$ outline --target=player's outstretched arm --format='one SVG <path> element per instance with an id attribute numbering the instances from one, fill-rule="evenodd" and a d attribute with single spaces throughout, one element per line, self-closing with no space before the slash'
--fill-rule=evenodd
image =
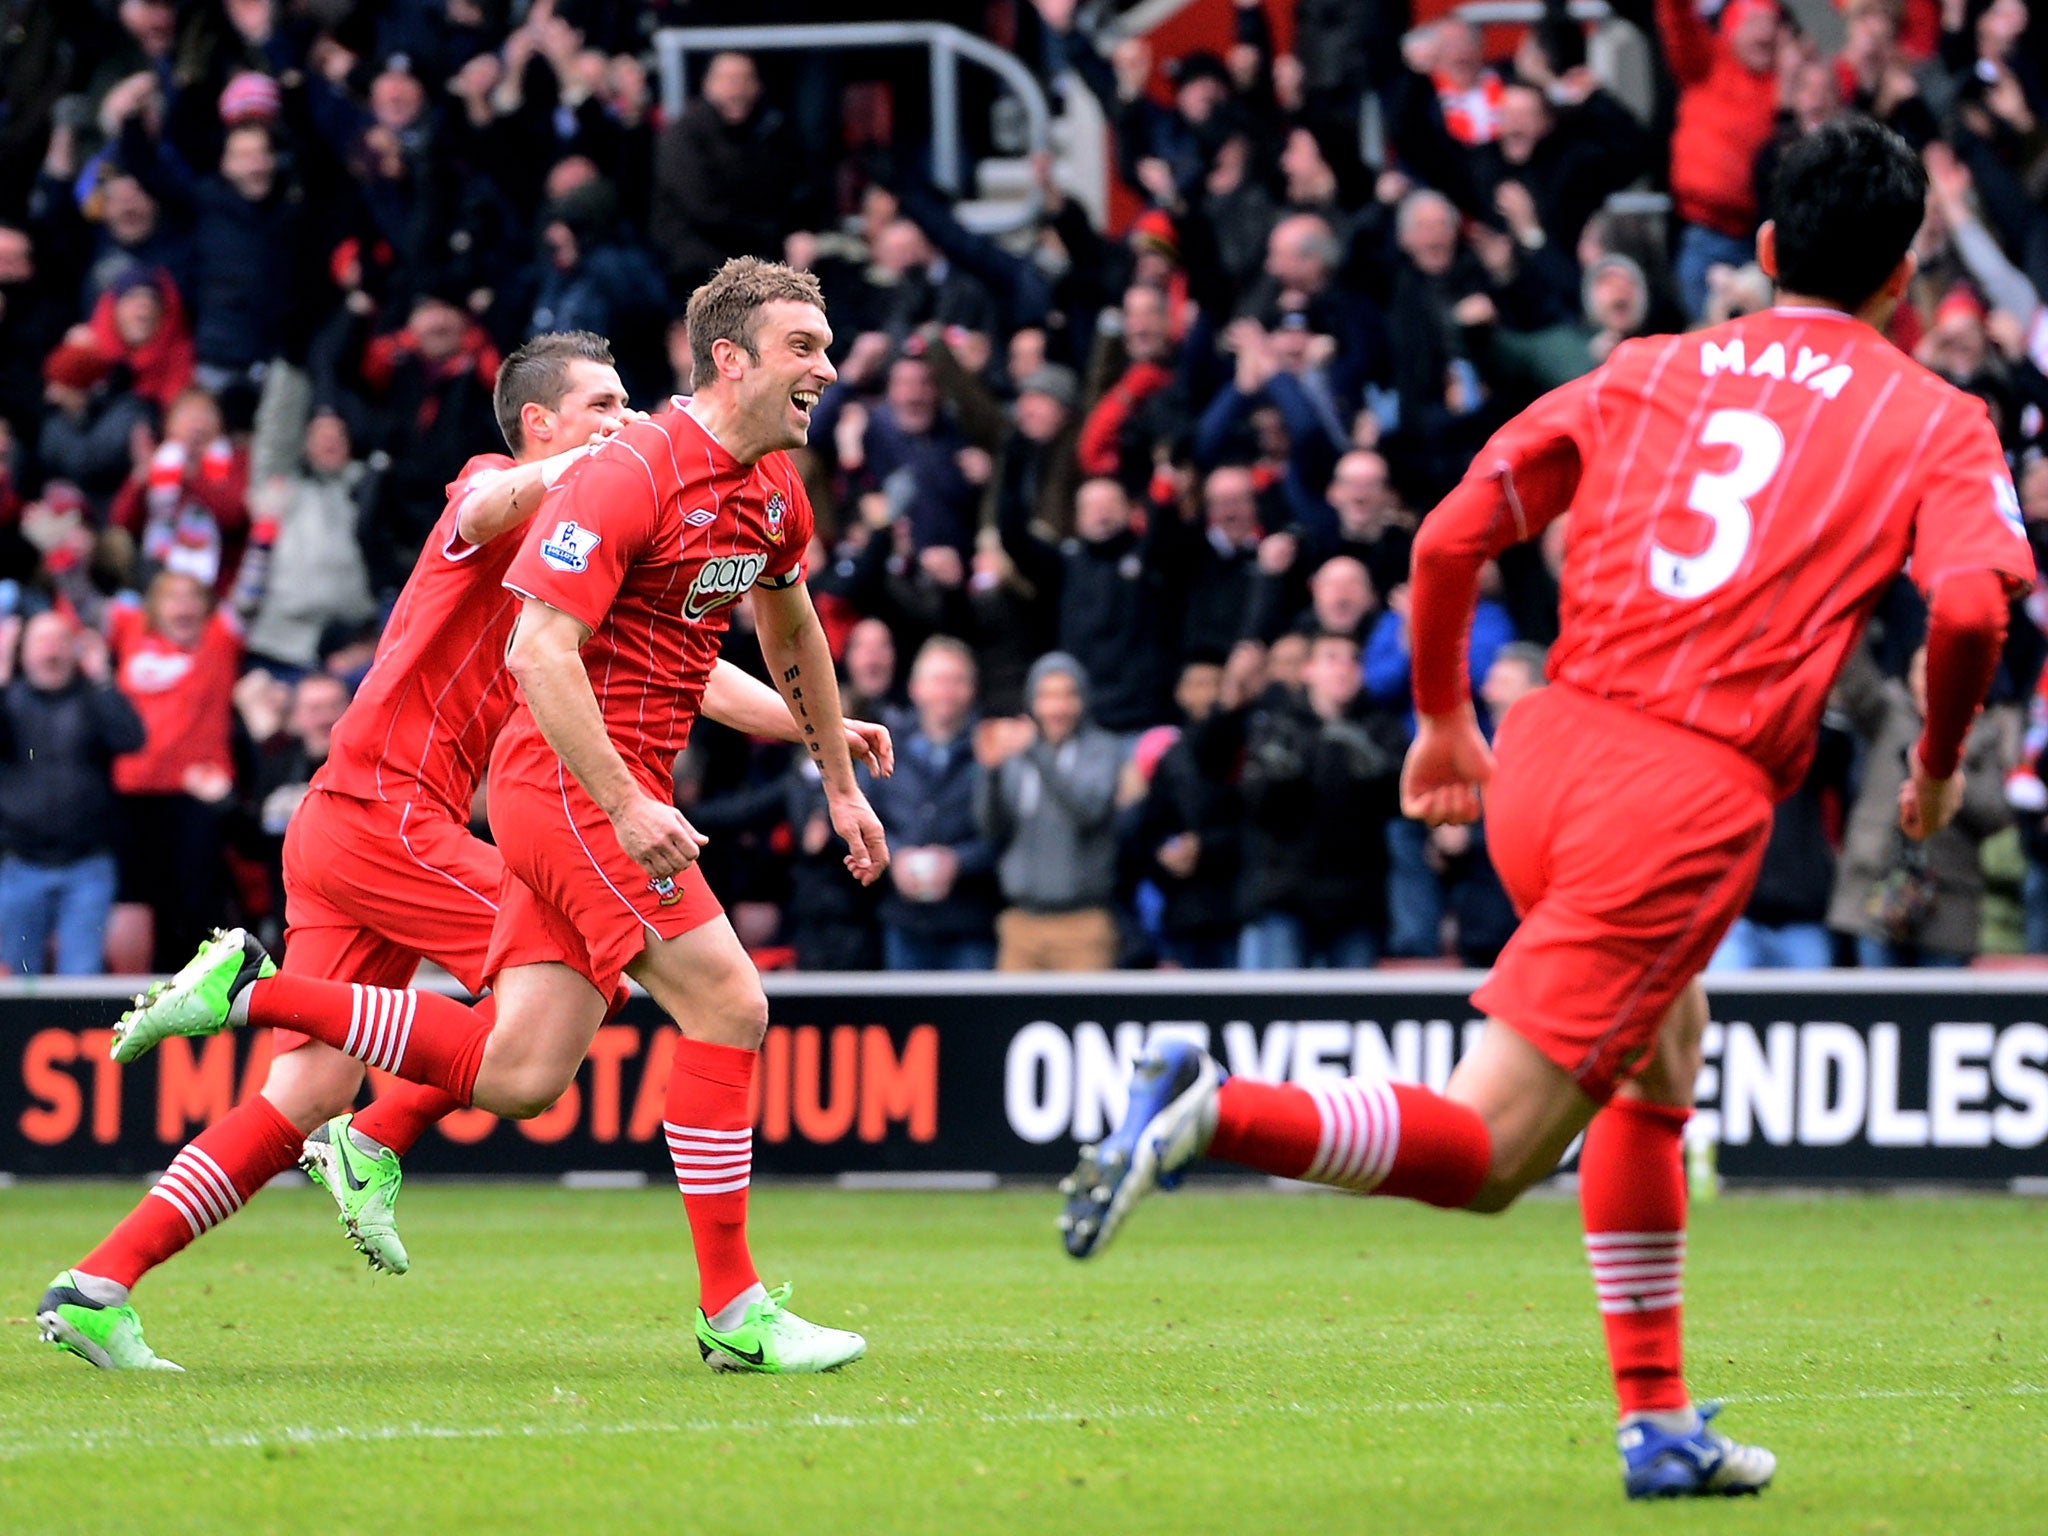
<path id="1" fill-rule="evenodd" d="M 819 767 L 834 830 L 848 843 L 847 868 L 863 884 L 873 884 L 890 862 L 883 829 L 854 778 L 833 663 L 826 638 L 805 585 L 799 582 L 783 588 L 754 587 L 752 597 L 757 633 L 763 656 L 797 726 L 799 740 Z"/>
<path id="2" fill-rule="evenodd" d="M 612 743 L 579 652 L 591 632 L 579 619 L 530 597 L 523 602 L 506 660 L 545 739 L 584 789 L 611 820 L 622 850 L 655 879 L 671 878 L 692 864 L 706 841 L 674 807 L 643 790 Z"/>
<path id="3" fill-rule="evenodd" d="M 1966 738 L 1995 672 L 2004 642 L 2007 618 L 2004 578 L 1992 570 L 1967 570 L 1944 579 L 1930 593 L 1926 667 L 1926 718 L 1921 736 L 1909 757 L 1911 773 L 1900 791 L 1899 824 L 1907 837 L 1922 841 L 1935 835 L 1951 821 L 1963 803 L 1964 780 L 1960 764 Z"/>
<path id="4" fill-rule="evenodd" d="M 720 658 L 707 680 L 700 712 L 719 723 L 747 735 L 798 744 L 803 740 L 799 724 L 782 695 L 732 664 Z M 853 761 L 864 762 L 877 778 L 888 778 L 894 771 L 893 739 L 886 725 L 848 718 L 843 721 L 847 746 Z"/>

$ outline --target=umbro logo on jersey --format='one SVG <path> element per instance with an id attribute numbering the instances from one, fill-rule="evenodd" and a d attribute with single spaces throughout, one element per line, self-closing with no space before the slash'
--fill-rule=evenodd
<path id="1" fill-rule="evenodd" d="M 601 536 L 571 520 L 564 520 L 541 545 L 541 555 L 544 563 L 555 570 L 574 574 L 581 573 L 587 569 L 591 553 L 601 541 Z"/>
<path id="2" fill-rule="evenodd" d="M 683 603 L 683 617 L 694 622 L 719 607 L 733 602 L 753 586 L 765 567 L 766 557 L 760 553 L 709 559 L 700 568 Z"/>
<path id="3" fill-rule="evenodd" d="M 709 509 L 699 508 L 688 513 L 683 519 L 686 525 L 693 528 L 701 528 L 708 525 L 716 520 L 716 514 Z"/>

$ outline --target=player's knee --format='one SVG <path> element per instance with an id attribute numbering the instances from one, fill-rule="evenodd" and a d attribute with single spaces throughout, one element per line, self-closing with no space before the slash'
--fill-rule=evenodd
<path id="1" fill-rule="evenodd" d="M 1661 1041 L 1657 1051 L 1625 1091 L 1650 1103 L 1690 1107 L 1694 1101 L 1694 1090 L 1704 1063 L 1704 1057 L 1699 1038 L 1672 1037 Z"/>
<path id="2" fill-rule="evenodd" d="M 574 1066 L 565 1073 L 557 1064 L 547 1062 L 525 1063 L 505 1074 L 494 1087 L 492 1108 L 503 1117 L 518 1120 L 532 1119 L 544 1113 L 553 1106 L 573 1081 Z"/>
<path id="3" fill-rule="evenodd" d="M 742 962 L 719 968 L 714 974 L 703 977 L 691 988 L 687 1017 L 677 1017 L 686 1034 L 743 1049 L 758 1049 L 765 1035 L 768 1019 L 768 1003 L 757 971 L 742 958 Z"/>
<path id="4" fill-rule="evenodd" d="M 736 977 L 721 993 L 719 1004 L 721 1032 L 728 1043 L 747 1049 L 758 1049 L 764 1039 L 769 1017 L 768 1003 L 758 975 Z"/>

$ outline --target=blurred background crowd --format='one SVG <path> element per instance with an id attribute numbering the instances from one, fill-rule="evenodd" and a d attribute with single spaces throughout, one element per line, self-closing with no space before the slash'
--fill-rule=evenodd
<path id="1" fill-rule="evenodd" d="M 1414 17 L 1406 0 L 1229 0 L 1220 46 L 1161 57 L 1103 0 L 807 5 L 759 0 L 0 0 L 0 956 L 10 972 L 166 969 L 226 917 L 277 933 L 281 836 L 456 470 L 499 443 L 489 398 L 498 358 L 536 330 L 587 328 L 610 336 L 635 404 L 658 411 L 689 387 L 686 297 L 728 255 L 784 257 L 824 282 L 839 368 L 801 465 L 821 516 L 809 567 L 853 711 L 893 723 L 898 773 L 869 787 L 897 859 L 872 893 L 844 879 L 816 778 L 784 748 L 701 726 L 678 770 L 678 801 L 709 841 L 706 873 L 763 962 L 821 969 L 1488 964 L 1514 926 L 1478 827 L 1430 830 L 1400 817 L 1395 782 L 1410 728 L 1406 571 L 1413 530 L 1496 424 L 1633 336 L 1717 321 L 1771 302 L 1750 250 L 1772 166 L 1788 141 L 1847 111 L 1879 117 L 1923 151 L 1932 182 L 1917 279 L 1891 340 L 1988 404 L 2007 442 L 2036 554 L 2048 554 L 2048 55 L 2026 0 L 1768 1 L 1617 0 L 1602 18 L 1532 4 L 1513 27 Z M 1902 580 L 1838 691 L 1805 787 L 1781 809 L 1758 892 L 1719 965 L 1942 964 L 2048 949 L 2043 593 L 2018 602 L 1997 692 L 1971 740 L 1964 814 L 1923 851 L 1895 837 L 1891 811 L 1919 716 L 1922 607 Z M 693 55 L 683 109 L 665 112 L 654 35 L 661 26 L 912 17 L 953 21 L 1021 59 L 1064 107 L 1062 153 L 1027 156 L 1030 218 L 996 235 L 933 183 L 923 59 L 821 50 Z M 1470 655 L 1483 722 L 1539 686 L 1556 624 L 1563 523 L 1489 570 Z M 1017 150 L 1003 103 L 967 92 L 969 156 Z M 1101 185 L 1078 184 L 1072 144 L 1094 124 Z M 742 608 L 726 654 L 759 670 Z"/>

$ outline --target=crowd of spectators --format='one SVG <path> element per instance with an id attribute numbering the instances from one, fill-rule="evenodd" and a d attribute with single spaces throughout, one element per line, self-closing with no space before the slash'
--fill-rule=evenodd
<path id="1" fill-rule="evenodd" d="M 1073 969 L 1490 962 L 1515 925 L 1478 827 L 1431 830 L 1400 817 L 1396 782 L 1411 723 L 1406 575 L 1413 531 L 1497 423 L 1636 335 L 1717 321 L 1770 302 L 1750 249 L 1775 161 L 1792 139 L 1847 111 L 1877 116 L 1923 151 L 1932 186 L 1917 278 L 1891 339 L 1989 405 L 2010 449 L 2029 538 L 2048 555 L 2048 53 L 2025 0 L 1846 0 L 1832 53 L 1770 0 L 1619 0 L 1595 39 L 1558 4 L 1513 34 L 1412 19 L 1406 0 L 1296 0 L 1284 53 L 1258 0 L 1233 0 L 1233 46 L 1164 60 L 1074 0 L 993 0 L 980 19 L 1059 92 L 1093 94 L 1111 123 L 1117 230 L 1101 228 L 1041 156 L 1036 220 L 999 239 L 971 232 L 843 61 L 715 56 L 674 118 L 659 108 L 651 29 L 724 11 L 672 0 L 83 0 L 7 6 L 0 86 L 0 952 L 11 971 L 165 968 L 228 915 L 276 935 L 280 838 L 457 468 L 497 442 L 489 395 L 499 356 L 537 330 L 586 328 L 610 335 L 634 401 L 657 411 L 689 386 L 686 296 L 726 256 L 771 255 L 815 271 L 827 293 L 841 380 L 818 409 L 802 467 L 821 518 L 808 569 L 840 659 L 849 709 L 893 723 L 899 771 L 869 788 L 897 857 L 875 892 L 843 879 L 816 777 L 784 748 L 701 727 L 678 770 L 678 804 L 711 839 L 706 870 L 750 946 L 808 967 Z M 1917 728 L 1921 607 L 1901 581 L 1842 684 L 1806 785 L 1779 813 L 1762 882 L 1717 964 L 1960 963 L 1985 950 L 2048 952 L 2048 704 L 2038 692 L 2048 599 L 2017 603 L 2004 670 L 1971 744 L 1965 814 L 1922 851 L 1889 830 L 1904 746 Z M 1544 677 L 1566 526 L 1488 568 L 1469 661 L 1486 728 Z M 727 655 L 759 666 L 742 608 Z M 771 19 L 839 19 L 841 8 L 780 5 Z"/>

